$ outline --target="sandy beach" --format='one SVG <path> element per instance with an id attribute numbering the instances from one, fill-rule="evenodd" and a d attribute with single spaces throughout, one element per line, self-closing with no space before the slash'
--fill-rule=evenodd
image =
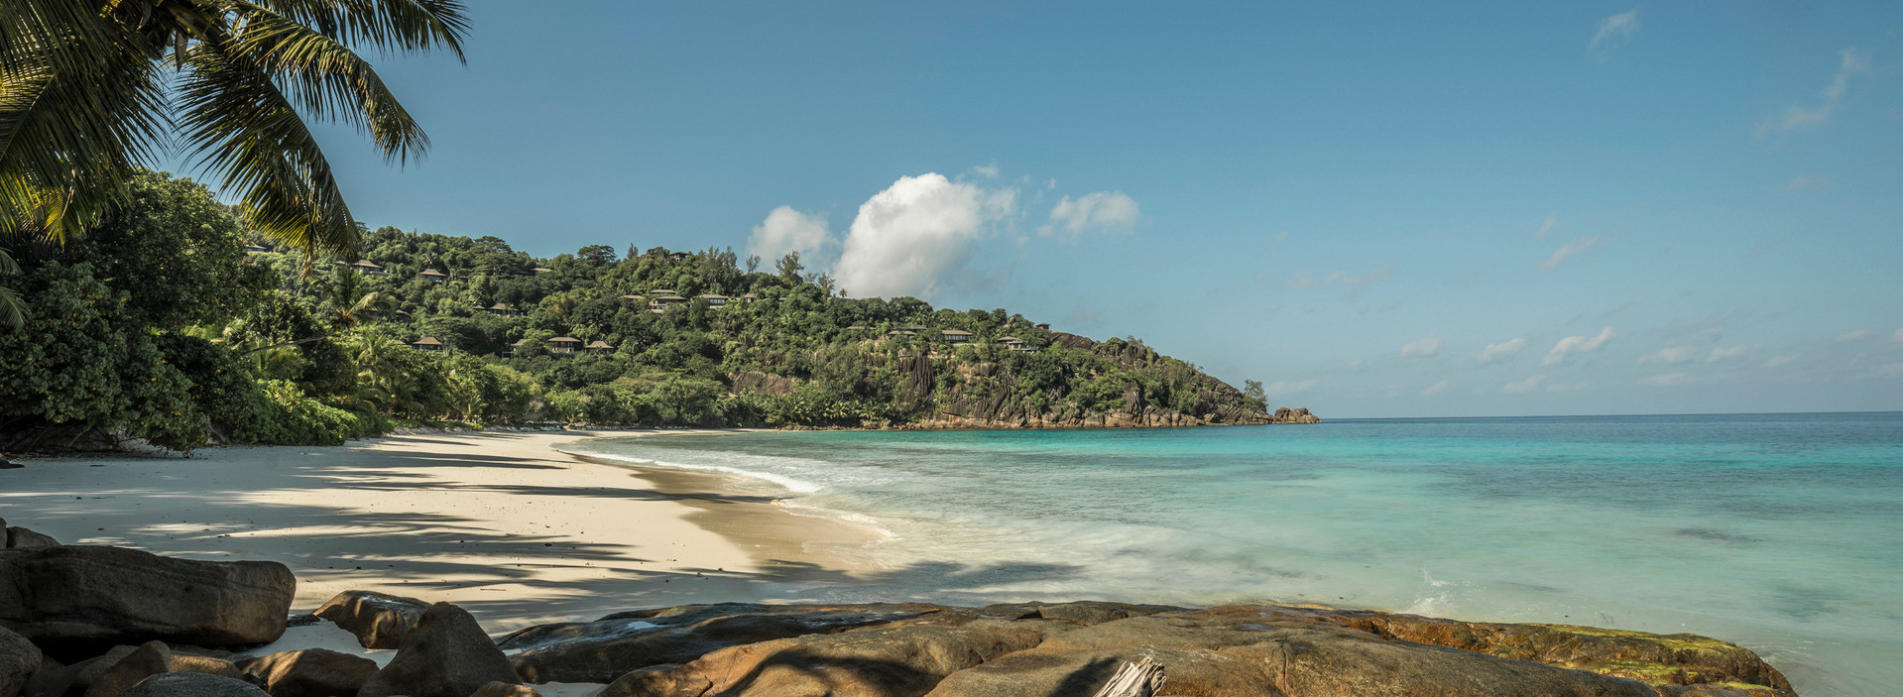
<path id="1" fill-rule="evenodd" d="M 188 458 L 119 456 L 27 460 L 25 468 L 0 472 L 0 518 L 50 534 L 65 543 L 128 546 L 168 555 L 213 560 L 273 560 L 286 564 L 300 580 L 295 608 L 309 610 L 344 589 L 372 590 L 459 604 L 497 633 L 532 624 L 587 619 L 624 609 L 781 596 L 792 582 L 806 588 L 850 582 L 852 571 L 825 548 L 870 543 L 875 536 L 848 523 L 787 513 L 769 497 L 734 492 L 719 475 L 641 470 L 581 460 L 552 449 L 595 434 L 584 432 L 479 432 L 393 436 L 335 447 L 241 447 L 200 450 Z"/>

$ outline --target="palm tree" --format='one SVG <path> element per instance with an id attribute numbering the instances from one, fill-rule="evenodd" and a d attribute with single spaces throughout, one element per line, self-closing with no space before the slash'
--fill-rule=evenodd
<path id="1" fill-rule="evenodd" d="M 25 307 L 23 301 L 16 291 L 6 286 L 0 286 L 0 324 L 12 329 L 17 329 L 24 325 L 25 315 Z M 22 271 L 5 248 L 0 248 L 0 278 L 17 275 Z"/>
<path id="2" fill-rule="evenodd" d="M 423 155 L 429 141 L 421 128 L 355 49 L 361 47 L 386 53 L 446 49 L 460 58 L 467 21 L 462 0 L 7 0 L 0 17 L 0 232 L 64 239 L 86 229 L 138 167 L 155 164 L 163 145 L 174 142 L 219 180 L 222 189 L 238 196 L 244 220 L 265 236 L 312 252 L 353 250 L 360 234 L 306 119 L 349 124 L 368 134 L 386 159 L 400 164 Z"/>

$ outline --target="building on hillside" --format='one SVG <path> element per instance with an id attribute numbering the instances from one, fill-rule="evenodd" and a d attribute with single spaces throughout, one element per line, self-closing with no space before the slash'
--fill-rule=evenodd
<path id="1" fill-rule="evenodd" d="M 503 346 L 499 351 L 499 355 L 506 356 L 514 356 L 528 343 L 528 339 L 521 339 Z"/>
<path id="2" fill-rule="evenodd" d="M 741 298 L 742 302 L 748 304 L 756 302 L 761 299 L 757 294 L 750 292 L 742 295 Z"/>
<path id="3" fill-rule="evenodd" d="M 552 338 L 547 341 L 549 354 L 562 355 L 574 354 L 581 345 L 581 341 L 571 337 L 562 336 Z"/>
<path id="4" fill-rule="evenodd" d="M 449 276 L 443 272 L 433 268 L 427 268 L 417 275 L 418 278 L 435 283 L 442 283 L 448 280 Z"/>
<path id="5" fill-rule="evenodd" d="M 541 275 L 553 273 L 554 269 L 551 268 L 538 266 L 533 268 L 532 270 L 535 275 Z"/>
<path id="6" fill-rule="evenodd" d="M 519 316 L 524 313 L 516 307 L 506 303 L 498 302 L 488 307 L 479 309 L 489 314 L 500 316 Z"/>
<path id="7" fill-rule="evenodd" d="M 435 338 L 430 336 L 425 336 L 409 345 L 419 350 L 439 352 L 446 350 L 447 347 L 441 342 Z"/>
<path id="8" fill-rule="evenodd" d="M 603 354 L 614 352 L 614 347 L 600 340 L 595 340 L 584 347 L 584 352 L 588 354 Z"/>
<path id="9" fill-rule="evenodd" d="M 967 343 L 972 337 L 972 332 L 956 329 L 947 329 L 940 332 L 941 339 L 947 343 L 958 344 Z"/>
<path id="10" fill-rule="evenodd" d="M 706 301 L 710 307 L 720 307 L 726 305 L 729 301 L 728 296 L 708 293 L 697 295 L 696 298 Z"/>
<path id="11" fill-rule="evenodd" d="M 690 253 L 677 251 L 678 252 L 672 252 L 667 255 L 667 258 L 673 261 L 682 261 L 687 259 L 690 255 Z"/>
<path id="12" fill-rule="evenodd" d="M 266 253 L 272 251 L 267 247 L 254 243 L 250 243 L 245 248 L 246 253 Z"/>
<path id="13" fill-rule="evenodd" d="M 362 259 L 355 262 L 350 265 L 353 269 L 370 276 L 385 276 L 389 273 L 386 268 L 371 261 L 366 259 Z"/>
<path id="14" fill-rule="evenodd" d="M 646 304 L 646 296 L 635 294 L 623 294 L 622 299 L 630 305 L 638 307 Z"/>
<path id="15" fill-rule="evenodd" d="M 888 331 L 885 336 L 895 339 L 905 340 L 916 336 L 917 332 L 906 329 L 899 329 Z"/>
<path id="16" fill-rule="evenodd" d="M 1009 351 L 1016 351 L 1025 352 L 1036 351 L 1037 347 L 1033 345 L 1021 338 L 1013 336 L 1004 336 L 997 339 L 997 343 L 1002 347 Z"/>
<path id="17" fill-rule="evenodd" d="M 686 302 L 686 298 L 671 293 L 663 295 L 658 294 L 649 300 L 648 305 L 651 312 L 659 313 L 665 312 L 668 307 L 682 304 Z"/>

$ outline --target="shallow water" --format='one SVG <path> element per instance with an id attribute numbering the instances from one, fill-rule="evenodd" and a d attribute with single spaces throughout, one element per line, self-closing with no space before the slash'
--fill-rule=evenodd
<path id="1" fill-rule="evenodd" d="M 862 554 L 881 569 L 874 594 L 951 602 L 1092 597 L 1203 604 L 1249 600 L 1309 601 L 1483 620 L 1561 622 L 1712 635 L 1749 646 L 1781 668 L 1807 697 L 1894 695 L 1903 677 L 1903 508 L 1903 413 L 1335 420 L 1321 425 L 1103 431 L 792 432 L 679 435 L 585 441 L 578 451 L 635 462 L 737 473 L 794 507 L 869 520 L 893 535 Z M 864 598 L 867 587 L 836 590 L 842 600 Z"/>

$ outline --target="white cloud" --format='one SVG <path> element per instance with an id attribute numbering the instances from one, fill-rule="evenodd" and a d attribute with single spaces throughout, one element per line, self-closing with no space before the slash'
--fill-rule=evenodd
<path id="1" fill-rule="evenodd" d="M 1570 354 L 1596 352 L 1615 336 L 1612 326 L 1608 326 L 1595 336 L 1571 336 L 1560 339 L 1541 362 L 1541 366 L 1548 366 L 1560 363 Z"/>
<path id="2" fill-rule="evenodd" d="M 994 162 L 987 165 L 976 166 L 972 168 L 972 172 L 980 176 L 987 178 L 996 178 L 1000 173 L 1000 167 Z"/>
<path id="3" fill-rule="evenodd" d="M 1401 356 L 1406 357 L 1429 357 L 1437 355 L 1442 345 L 1442 341 L 1438 336 L 1425 338 L 1404 344 L 1401 348 Z"/>
<path id="4" fill-rule="evenodd" d="M 1446 390 L 1450 384 L 1448 380 L 1441 380 L 1429 386 L 1421 391 L 1420 395 L 1424 397 L 1438 394 Z"/>
<path id="5" fill-rule="evenodd" d="M 989 225 L 1012 215 L 1016 208 L 1016 189 L 987 190 L 971 184 L 952 181 L 934 172 L 914 177 L 903 177 L 862 204 L 847 233 L 842 254 L 833 271 L 840 285 L 856 297 L 915 295 L 928 296 L 936 292 L 942 279 L 962 268 L 970 259 L 973 244 L 985 234 Z"/>
<path id="6" fill-rule="evenodd" d="M 762 224 L 754 227 L 747 243 L 748 253 L 760 256 L 769 264 L 790 252 L 798 251 L 810 264 L 812 256 L 831 242 L 831 235 L 824 215 L 803 213 L 788 206 L 780 206 L 769 213 Z"/>
<path id="7" fill-rule="evenodd" d="M 1839 343 L 1848 343 L 1862 340 L 1870 337 L 1872 333 L 1869 329 L 1858 329 L 1853 331 L 1835 335 L 1834 340 Z"/>
<path id="8" fill-rule="evenodd" d="M 1522 380 L 1507 383 L 1503 386 L 1503 390 L 1508 393 L 1526 393 L 1538 390 L 1545 380 L 1545 375 L 1534 375 Z"/>
<path id="9" fill-rule="evenodd" d="M 1739 345 L 1728 347 L 1714 347 L 1707 356 L 1706 362 L 1715 362 L 1732 358 L 1740 357 L 1756 349 L 1756 345 Z"/>
<path id="10" fill-rule="evenodd" d="M 1642 357 L 1637 361 L 1641 364 L 1653 363 L 1672 364 L 1681 363 L 1691 359 L 1698 352 L 1695 347 L 1683 345 L 1665 347 L 1653 354 Z"/>
<path id="11" fill-rule="evenodd" d="M 1639 12 L 1636 8 L 1601 19 L 1588 48 L 1589 52 L 1596 51 L 1605 51 L 1628 42 L 1640 27 Z"/>
<path id="12" fill-rule="evenodd" d="M 1050 211 L 1050 223 L 1039 230 L 1045 234 L 1051 234 L 1055 230 L 1074 236 L 1088 230 L 1128 230 L 1137 222 L 1141 215 L 1139 206 L 1135 200 L 1120 191 L 1087 193 L 1074 200 L 1065 195 Z"/>
<path id="13" fill-rule="evenodd" d="M 1831 181 L 1828 177 L 1817 175 L 1798 175 L 1783 185 L 1783 190 L 1789 192 L 1821 188 L 1829 185 Z"/>
<path id="14" fill-rule="evenodd" d="M 1319 279 L 1306 272 L 1300 274 L 1283 284 L 1283 289 L 1298 289 L 1323 286 L 1341 286 L 1355 288 L 1364 287 L 1392 277 L 1395 270 L 1394 265 L 1385 265 L 1371 270 L 1364 274 L 1353 274 L 1345 270 L 1337 270 Z"/>
<path id="15" fill-rule="evenodd" d="M 1597 236 L 1588 236 L 1575 239 L 1558 249 L 1546 260 L 1540 264 L 1540 268 L 1549 270 L 1555 268 L 1571 258 L 1588 249 L 1597 245 L 1601 242 L 1601 238 Z"/>
<path id="16" fill-rule="evenodd" d="M 1284 381 L 1274 381 L 1265 386 L 1264 391 L 1265 395 L 1272 397 L 1280 396 L 1307 391 L 1319 386 L 1320 382 L 1317 378 L 1292 382 Z"/>
<path id="17" fill-rule="evenodd" d="M 1476 354 L 1475 359 L 1476 364 L 1484 365 L 1509 358 L 1516 355 L 1522 351 L 1527 343 L 1525 339 L 1517 337 L 1508 341 L 1495 344 L 1488 344 L 1483 350 Z"/>
<path id="18" fill-rule="evenodd" d="M 1557 225 L 1558 221 L 1556 214 L 1549 214 L 1541 225 L 1534 234 L 1535 239 L 1544 239 L 1552 229 Z"/>
<path id="19" fill-rule="evenodd" d="M 1768 369 L 1780 367 L 1791 363 L 1795 361 L 1795 357 L 1791 356 L 1777 356 L 1769 359 L 1763 363 L 1763 367 Z"/>
<path id="20" fill-rule="evenodd" d="M 1689 377 L 1686 373 L 1680 372 L 1673 372 L 1640 378 L 1638 382 L 1645 385 L 1662 387 L 1679 385 L 1688 381 Z"/>
<path id="21" fill-rule="evenodd" d="M 1817 126 L 1826 122 L 1840 106 L 1847 91 L 1851 78 L 1870 69 L 1870 56 L 1858 52 L 1853 48 L 1843 49 L 1840 53 L 1840 62 L 1838 70 L 1822 92 L 1822 101 L 1815 106 L 1807 107 L 1794 105 L 1787 108 L 1781 117 L 1760 127 L 1760 134 L 1771 128 L 1787 131 Z"/>

